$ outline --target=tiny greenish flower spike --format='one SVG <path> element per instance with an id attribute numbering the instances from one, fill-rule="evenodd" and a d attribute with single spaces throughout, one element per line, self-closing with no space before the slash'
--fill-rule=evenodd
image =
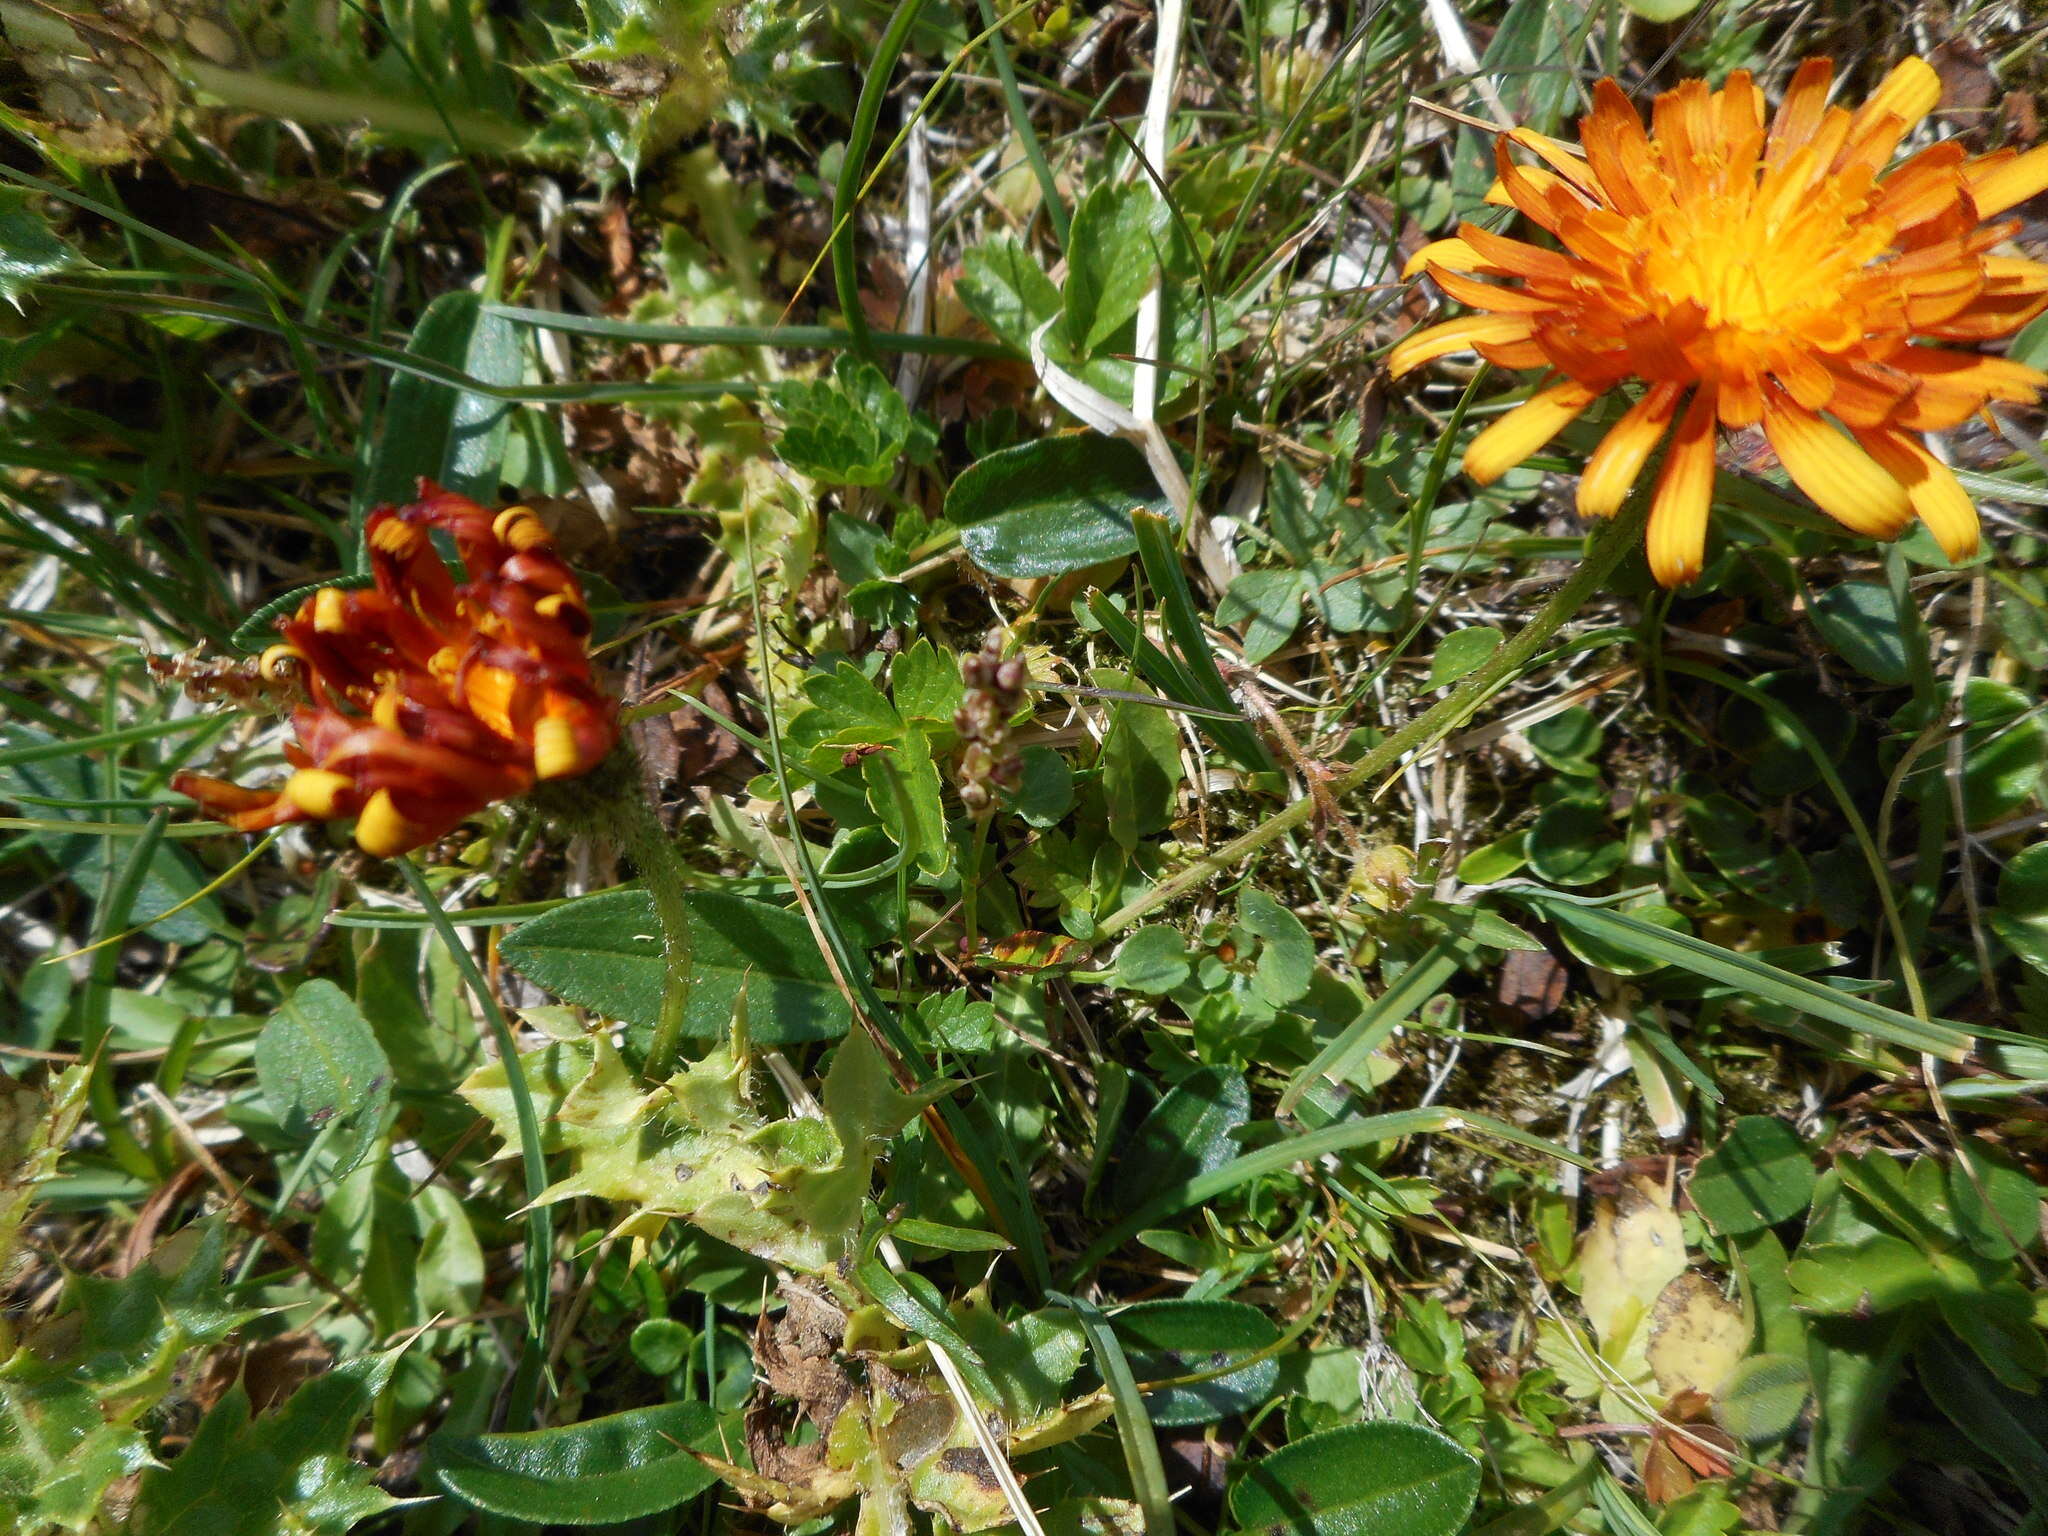
<path id="1" fill-rule="evenodd" d="M 1694 79 L 1655 99 L 1648 130 L 1616 81 L 1600 80 L 1576 147 L 1518 127 L 1496 140 L 1498 179 L 1487 201 L 1512 206 L 1556 239 L 1556 250 L 1507 238 L 1469 223 L 1419 252 L 1409 266 L 1476 313 L 1417 330 L 1394 347 L 1388 365 L 1396 376 L 1467 349 L 1504 368 L 1546 368 L 1551 381 L 1472 439 L 1463 468 L 1483 485 L 1535 453 L 1604 394 L 1634 381 L 1643 391 L 1586 462 L 1576 500 L 1584 516 L 1617 513 L 1658 444 L 1670 438 L 1647 529 L 1649 566 L 1664 586 L 1694 579 L 1702 567 L 1715 461 L 1715 427 L 1760 427 L 1792 480 L 1827 513 L 1856 533 L 1890 539 L 1917 515 L 1953 560 L 1975 552 L 1979 525 L 1974 503 L 1922 437 L 1955 427 L 1994 401 L 2032 402 L 2048 384 L 2048 373 L 1973 348 L 2010 335 L 2048 308 L 2048 265 L 2002 250 L 2021 226 L 1999 216 L 2048 189 L 2048 146 L 1967 157 L 1959 142 L 1943 139 L 1890 167 L 1903 138 L 1937 106 L 1941 82 L 1925 59 L 1907 58 L 1859 108 L 1827 105 L 1832 62 L 1818 57 L 1797 70 L 1774 117 L 1748 72 L 1735 72 L 1718 92 Z"/>
<path id="2" fill-rule="evenodd" d="M 618 739 L 618 708 L 594 683 L 588 648 L 591 621 L 581 588 L 535 512 L 521 505 L 494 512 L 423 479 L 417 503 L 373 510 L 365 526 L 375 585 L 365 589 L 321 588 L 280 625 L 283 639 L 263 653 L 262 678 L 304 691 L 291 719 L 297 740 L 285 748 L 294 771 L 273 791 L 254 790 L 191 772 L 178 773 L 171 786 L 239 830 L 258 831 L 292 822 L 356 817 L 355 841 L 369 854 L 389 858 L 432 842 L 483 807 L 527 793 L 539 782 L 582 776 L 603 761 Z M 430 536 L 438 528 L 451 536 L 469 579 L 454 581 Z"/>

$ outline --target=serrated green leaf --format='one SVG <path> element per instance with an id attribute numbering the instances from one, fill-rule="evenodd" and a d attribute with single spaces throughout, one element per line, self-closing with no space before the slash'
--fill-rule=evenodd
<path id="1" fill-rule="evenodd" d="M 21 311 L 21 299 L 37 281 L 80 266 L 89 265 L 79 253 L 51 230 L 48 224 L 30 205 L 30 194 L 24 189 L 0 186 L 0 298 Z"/>
<path id="2" fill-rule="evenodd" d="M 755 1107 L 743 1029 L 659 1086 L 650 1089 L 632 1074 L 604 1036 L 528 1051 L 517 1064 L 548 1127 L 548 1148 L 569 1154 L 569 1171 L 539 1197 L 543 1203 L 584 1196 L 609 1201 L 619 1225 L 684 1219 L 721 1242 L 800 1272 L 824 1273 L 843 1260 L 858 1233 L 876 1159 L 902 1124 L 953 1087 L 944 1081 L 911 1093 L 899 1089 L 866 1032 L 856 1030 L 839 1046 L 822 1090 L 824 1116 L 768 1120 Z M 459 1092 L 492 1123 L 509 1152 L 518 1142 L 507 1064 L 496 1061 L 472 1075 Z"/>
<path id="3" fill-rule="evenodd" d="M 251 1419 L 247 1395 L 238 1383 L 204 1419 L 183 1452 L 166 1468 L 152 1470 L 143 1477 L 131 1530 L 141 1536 L 342 1536 L 360 1523 L 402 1503 L 371 1482 L 371 1471 L 345 1454 L 356 1427 L 389 1385 L 398 1355 L 388 1352 L 349 1359 L 305 1383 L 280 1410 Z"/>
<path id="4" fill-rule="evenodd" d="M 58 1161 L 85 1113 L 89 1070 L 80 1063 L 54 1075 L 45 1089 L 30 1088 L 0 1072 L 0 1277 L 9 1274 L 15 1238 L 36 1198 L 36 1187 L 54 1174 Z"/>
<path id="5" fill-rule="evenodd" d="M 877 366 L 864 360 L 842 354 L 828 380 L 784 382 L 775 386 L 769 397 L 784 426 L 775 446 L 777 454 L 794 469 L 826 484 L 876 486 L 891 479 L 912 433 L 912 417 L 900 394 Z"/>
<path id="6" fill-rule="evenodd" d="M 1717 1422 L 1740 1442 L 1756 1444 L 1777 1440 L 1792 1430 L 1812 1388 L 1806 1362 L 1797 1356 L 1761 1354 L 1739 1360 L 1715 1396 L 1714 1411 Z"/>
<path id="7" fill-rule="evenodd" d="M 1004 235 L 970 248 L 964 255 L 956 290 L 969 312 L 1023 356 L 1029 353 L 1032 336 L 1061 310 L 1061 294 L 1031 253 L 1016 237 Z"/>
<path id="8" fill-rule="evenodd" d="M 123 1279 L 76 1274 L 67 1281 L 65 1308 L 24 1337 L 21 1347 L 0 1364 L 0 1512 L 31 1531 L 39 1521 L 82 1531 L 92 1527 L 100 1501 L 113 1482 L 151 1463 L 149 1443 L 135 1426 L 169 1391 L 179 1359 L 189 1350 L 211 1345 L 256 1314 L 227 1306 L 222 1281 L 228 1243 L 223 1223 L 211 1219 L 181 1231 Z"/>
<path id="9" fill-rule="evenodd" d="M 1100 182 L 1085 195 L 1076 210 L 1067 246 L 1068 272 L 1063 295 L 1066 335 L 1076 357 L 1089 358 L 1134 317 L 1145 292 L 1160 281 L 1160 247 L 1168 222 L 1167 209 L 1144 178 L 1122 183 Z"/>

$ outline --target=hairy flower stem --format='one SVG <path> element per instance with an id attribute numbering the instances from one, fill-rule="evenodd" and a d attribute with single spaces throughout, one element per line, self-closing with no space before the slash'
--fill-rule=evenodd
<path id="1" fill-rule="evenodd" d="M 1427 748 L 1463 723 L 1501 684 L 1523 667 L 1605 582 L 1626 555 L 1640 543 L 1649 511 L 1650 497 L 1639 493 L 1597 533 L 1578 568 L 1528 623 L 1446 697 L 1366 753 L 1360 761 L 1326 786 L 1333 798 L 1392 773 L 1409 753 Z M 1259 826 L 1207 854 L 1105 918 L 1097 927 L 1097 939 L 1106 939 L 1158 907 L 1180 897 L 1313 818 L 1322 797 L 1306 795 Z"/>
<path id="2" fill-rule="evenodd" d="M 613 840 L 633 863 L 651 897 L 662 932 L 666 978 L 654 1033 L 641 1073 L 650 1085 L 665 1082 L 676 1066 L 693 983 L 691 932 L 685 900 L 688 878 L 673 843 L 644 795 L 637 756 L 623 742 L 590 775 L 539 786 L 530 797 L 542 811 L 575 829 Z"/>

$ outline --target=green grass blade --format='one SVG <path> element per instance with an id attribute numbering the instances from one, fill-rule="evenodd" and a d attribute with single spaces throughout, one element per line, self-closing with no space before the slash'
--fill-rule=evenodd
<path id="1" fill-rule="evenodd" d="M 1609 909 L 1578 903 L 1557 893 L 1525 887 L 1502 887 L 1505 893 L 1544 917 L 1595 942 L 1614 944 L 1647 960 L 1673 966 L 1735 988 L 1749 996 L 1797 1010 L 1856 1033 L 1866 1034 L 1897 1048 L 1957 1062 L 1966 1059 L 1977 1046 L 1977 1037 L 1947 1024 L 1919 1021 L 1906 1014 L 1686 934 L 1678 933 Z"/>
<path id="2" fill-rule="evenodd" d="M 1323 1156 L 1415 1135 L 1473 1130 L 1583 1167 L 1593 1165 L 1557 1144 L 1487 1115 L 1438 1107 L 1393 1112 L 1330 1126 L 1318 1131 L 1291 1135 L 1276 1143 L 1242 1155 L 1208 1173 L 1172 1184 L 1100 1235 L 1068 1266 L 1067 1274 L 1072 1284 L 1091 1273 L 1096 1263 L 1142 1229 L 1200 1205 L 1253 1180 Z"/>

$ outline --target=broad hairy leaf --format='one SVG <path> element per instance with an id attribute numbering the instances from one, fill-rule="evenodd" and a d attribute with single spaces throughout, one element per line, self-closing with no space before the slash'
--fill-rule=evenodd
<path id="1" fill-rule="evenodd" d="M 1039 439 L 989 454 L 960 475 L 946 492 L 945 517 L 960 528 L 962 545 L 977 565 L 995 575 L 1016 578 L 1055 576 L 1133 553 L 1137 547 L 1130 514 L 1136 508 L 1171 516 L 1173 511 L 1139 449 L 1127 441 L 1086 432 Z"/>
<path id="2" fill-rule="evenodd" d="M 1476 1502 L 1480 1465 L 1446 1434 L 1417 1424 L 1380 1420 L 1312 1434 L 1254 1462 L 1231 1490 L 1230 1511 L 1244 1536 L 1373 1536 L 1384 1531 L 1402 1536 L 1456 1536 Z"/>
<path id="3" fill-rule="evenodd" d="M 350 997 L 330 981 L 316 979 L 301 984 L 265 1025 L 257 1040 L 254 1055 L 257 1078 L 269 1108 L 289 1134 L 308 1142 L 325 1133 L 337 1176 L 353 1171 L 376 1143 L 389 1122 L 393 1086 L 391 1066 L 367 1020 Z"/>
<path id="4" fill-rule="evenodd" d="M 852 1016 L 801 915 L 740 896 L 695 891 L 686 898 L 692 938 L 693 987 L 684 1031 L 694 1038 L 714 1038 L 729 1031 L 742 988 L 746 995 L 750 1037 L 768 1046 L 843 1035 Z M 569 902 L 514 929 L 499 945 L 503 961 L 568 1002 L 620 1023 L 651 1026 L 657 1019 L 667 973 L 651 896 L 639 888 L 620 888 Z"/>
<path id="5" fill-rule="evenodd" d="M 676 1509 L 718 1480 L 690 1450 L 718 1452 L 725 1442 L 714 1410 L 700 1402 L 673 1402 L 531 1432 L 471 1435 L 437 1434 L 428 1441 L 428 1476 L 444 1491 L 475 1509 L 512 1519 L 571 1526 L 612 1524 Z"/>

